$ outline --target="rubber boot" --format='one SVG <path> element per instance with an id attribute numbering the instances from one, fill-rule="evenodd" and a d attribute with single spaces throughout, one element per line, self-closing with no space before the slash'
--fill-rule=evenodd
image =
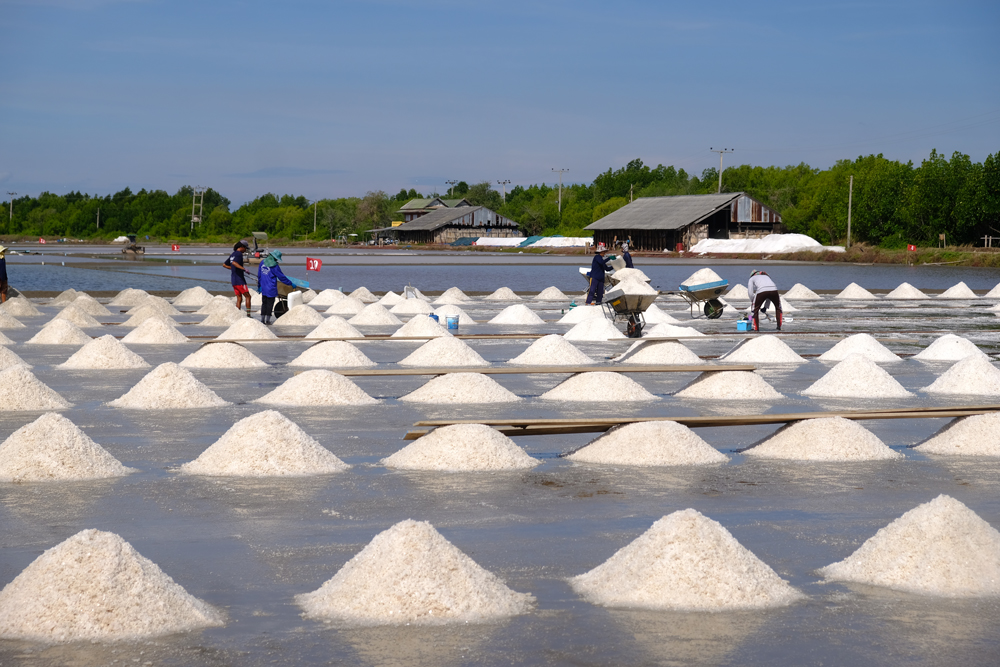
<path id="1" fill-rule="evenodd" d="M 776 313 L 777 329 L 779 331 L 780 331 L 782 326 L 783 318 L 783 314 L 780 310 Z"/>

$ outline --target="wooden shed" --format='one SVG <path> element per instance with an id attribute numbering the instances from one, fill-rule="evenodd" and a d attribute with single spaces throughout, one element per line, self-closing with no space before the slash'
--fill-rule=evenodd
<path id="1" fill-rule="evenodd" d="M 407 243 L 444 244 L 451 243 L 462 237 L 511 237 L 520 236 L 518 223 L 502 216 L 484 206 L 464 207 L 454 208 L 440 208 L 394 228 L 395 233 L 400 242 Z"/>

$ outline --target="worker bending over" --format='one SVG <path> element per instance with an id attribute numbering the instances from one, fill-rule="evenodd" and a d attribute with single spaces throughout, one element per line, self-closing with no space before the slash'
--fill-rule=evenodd
<path id="1" fill-rule="evenodd" d="M 590 283 L 586 301 L 586 305 L 590 305 L 593 303 L 600 305 L 603 299 L 605 286 L 605 279 L 606 273 L 614 270 L 605 258 L 608 249 L 603 243 L 599 243 L 596 247 L 591 270 L 588 275 Z"/>
<path id="2" fill-rule="evenodd" d="M 290 286 L 295 286 L 284 274 L 278 264 L 282 258 L 282 253 L 276 250 L 270 252 L 268 256 L 261 261 L 258 270 L 258 281 L 262 297 L 261 318 L 262 323 L 268 325 L 272 324 L 271 318 L 275 299 L 278 295 L 277 288 L 278 280 Z"/>
<path id="3" fill-rule="evenodd" d="M 759 311 L 766 301 L 770 301 L 774 305 L 776 316 L 777 330 L 781 331 L 782 321 L 782 311 L 779 294 L 775 284 L 765 271 L 755 270 L 751 274 L 747 287 L 752 311 L 752 322 L 754 331 L 759 331 Z"/>

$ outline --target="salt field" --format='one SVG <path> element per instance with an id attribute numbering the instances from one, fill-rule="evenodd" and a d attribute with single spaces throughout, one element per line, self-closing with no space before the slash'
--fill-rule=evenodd
<path id="1" fill-rule="evenodd" d="M 229 294 L 211 255 L 195 248 L 183 263 L 74 261 L 50 267 L 44 255 L 9 258 L 10 281 L 31 299 L 0 311 L 24 327 L 4 327 L 0 360 L 0 444 L 0 470 L 0 521 L 0 665 L 168 665 L 845 664 L 903 665 L 994 664 L 1000 652 L 1000 595 L 988 577 L 1000 560 L 1000 461 L 995 417 L 878 419 L 848 422 L 689 427 L 663 421 L 599 432 L 503 437 L 480 426 L 441 429 L 424 441 L 403 439 L 422 420 L 611 419 L 749 415 L 996 404 L 1000 373 L 994 272 L 946 267 L 766 266 L 782 291 L 800 283 L 795 313 L 776 337 L 774 323 L 763 319 L 759 335 L 738 334 L 733 306 L 719 320 L 691 319 L 686 303 L 661 293 L 657 308 L 701 336 L 647 343 L 616 362 L 636 341 L 612 337 L 598 320 L 571 342 L 561 336 L 590 318 L 561 322 L 583 304 L 582 257 L 530 259 L 476 252 L 475 262 L 435 254 L 336 258 L 353 264 L 349 273 L 330 263 L 319 276 L 303 272 L 303 250 L 287 252 L 287 275 L 308 278 L 318 296 L 280 328 L 245 318 L 208 324 L 210 296 Z M 467 317 L 455 331 L 433 323 L 423 305 L 368 306 L 371 319 L 327 311 L 343 301 L 360 309 L 411 283 L 433 304 L 445 293 Z M 636 261 L 656 290 L 674 290 L 705 264 Z M 744 285 L 752 267 L 746 263 L 710 265 L 721 278 Z M 84 599 L 102 595 L 115 612 L 87 611 Z M 130 584 L 144 591 L 155 613 L 122 593 Z M 160 313 L 135 326 L 124 324 L 147 305 Z M 928 520 L 941 539 L 929 547 L 918 531 Z M 70 305 L 97 321 L 56 319 Z M 749 364 L 757 369 L 712 374 L 714 365 Z M 438 366 L 437 376 L 363 373 L 409 371 Z M 677 569 L 657 566 L 658 553 L 681 560 Z M 647 365 L 689 367 L 684 372 L 644 371 Z M 864 334 L 825 359 L 818 358 L 854 334 Z M 58 447 L 40 450 L 47 428 Z M 508 308 L 514 322 L 489 323 Z M 893 561 L 909 557 L 907 569 L 892 570 Z M 592 374 L 558 372 L 561 363 Z"/>

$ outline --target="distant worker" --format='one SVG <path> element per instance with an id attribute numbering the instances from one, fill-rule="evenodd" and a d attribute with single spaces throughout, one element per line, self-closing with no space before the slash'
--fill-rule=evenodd
<path id="1" fill-rule="evenodd" d="M 6 302 L 8 298 L 8 292 L 9 288 L 8 283 L 8 276 L 6 268 L 6 263 L 5 254 L 8 248 L 4 246 L 0 245 L 0 303 Z"/>
<path id="2" fill-rule="evenodd" d="M 622 242 L 622 257 L 625 262 L 626 268 L 634 268 L 631 256 L 629 251 L 630 245 L 628 241 Z"/>
<path id="3" fill-rule="evenodd" d="M 603 299 L 605 286 L 605 274 L 613 269 L 605 258 L 608 249 L 603 243 L 599 243 L 596 247 L 591 270 L 588 275 L 590 281 L 590 285 L 587 296 L 586 305 L 590 305 L 593 303 L 600 305 Z"/>
<path id="4" fill-rule="evenodd" d="M 239 311 L 241 307 L 243 299 L 245 296 L 247 317 L 251 317 L 251 297 L 245 276 L 244 257 L 243 251 L 248 249 L 248 245 L 245 241 L 241 240 L 234 245 L 233 252 L 222 266 L 231 270 L 231 283 L 236 296 L 236 306 Z"/>
<path id="5" fill-rule="evenodd" d="M 777 325 L 777 330 L 781 330 L 783 317 L 779 293 L 775 284 L 765 271 L 755 270 L 751 274 L 747 287 L 752 311 L 752 324 L 754 332 L 759 330 L 759 312 L 768 300 L 774 305 Z"/>
<path id="6" fill-rule="evenodd" d="M 275 299 L 278 295 L 277 288 L 278 280 L 290 286 L 294 286 L 290 279 L 285 276 L 278 264 L 281 260 L 283 254 L 278 250 L 270 252 L 261 262 L 258 269 L 258 281 L 262 297 L 261 321 L 268 326 L 272 323 L 271 318 Z"/>

